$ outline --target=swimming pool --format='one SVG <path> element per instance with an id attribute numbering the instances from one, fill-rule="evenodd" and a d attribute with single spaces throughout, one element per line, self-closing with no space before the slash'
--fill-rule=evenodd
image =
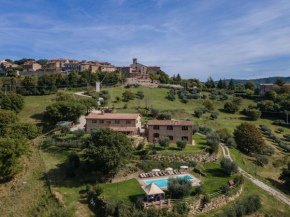
<path id="1" fill-rule="evenodd" d="M 165 178 L 161 179 L 156 179 L 144 180 L 144 182 L 147 186 L 148 185 L 152 183 L 156 184 L 158 187 L 163 188 L 167 188 L 168 186 L 168 179 L 170 178 Z M 188 175 L 184 175 L 182 176 L 178 176 L 173 178 L 185 178 L 189 180 L 190 180 L 194 179 L 190 176 Z"/>

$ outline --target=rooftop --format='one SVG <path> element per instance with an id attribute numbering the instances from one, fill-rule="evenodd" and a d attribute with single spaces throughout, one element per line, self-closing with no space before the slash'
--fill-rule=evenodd
<path id="1" fill-rule="evenodd" d="M 104 119 L 109 120 L 109 119 L 113 120 L 118 119 L 123 120 L 134 119 L 134 120 L 138 118 L 141 115 L 137 113 L 138 114 L 130 114 L 114 113 L 108 113 L 100 114 L 92 113 L 90 114 L 85 118 L 88 119 Z"/>
<path id="2" fill-rule="evenodd" d="M 164 125 L 169 126 L 167 125 L 183 126 L 192 126 L 195 124 L 191 121 L 177 120 L 149 120 L 147 123 L 147 125 Z"/>

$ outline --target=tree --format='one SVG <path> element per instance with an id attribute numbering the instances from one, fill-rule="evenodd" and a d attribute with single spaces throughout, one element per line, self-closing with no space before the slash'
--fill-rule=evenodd
<path id="1" fill-rule="evenodd" d="M 0 136 L 13 138 L 16 139 L 26 138 L 30 140 L 35 138 L 40 135 L 42 131 L 42 127 L 39 127 L 32 123 L 28 123 L 16 122 L 17 123 L 12 123 L 5 126 L 0 134 Z"/>
<path id="2" fill-rule="evenodd" d="M 234 137 L 236 142 L 239 149 L 248 153 L 261 153 L 262 151 L 265 147 L 265 142 L 261 133 L 259 129 L 254 126 L 256 125 L 246 122 L 244 122 L 237 127 L 234 132 Z"/>
<path id="3" fill-rule="evenodd" d="M 165 151 L 165 148 L 169 146 L 170 140 L 168 137 L 161 137 L 160 136 L 159 141 L 160 146 L 164 148 Z"/>
<path id="4" fill-rule="evenodd" d="M 177 148 L 178 146 L 181 150 L 185 148 L 187 144 L 187 141 L 185 140 L 177 140 L 176 142 Z"/>
<path id="5" fill-rule="evenodd" d="M 215 88 L 215 84 L 212 78 L 210 77 L 209 77 L 206 82 L 205 85 L 207 88 Z"/>
<path id="6" fill-rule="evenodd" d="M 209 100 L 205 100 L 203 103 L 203 104 L 205 107 L 206 108 L 210 111 L 212 111 L 216 108 L 214 108 L 214 103 L 213 102 Z"/>
<path id="7" fill-rule="evenodd" d="M 219 89 L 223 89 L 223 81 L 220 79 L 217 85 L 218 90 Z"/>
<path id="8" fill-rule="evenodd" d="M 7 110 L 0 110 L 0 130 L 4 127 L 10 124 L 17 122 L 17 120 L 18 120 L 15 112 Z"/>
<path id="9" fill-rule="evenodd" d="M 241 97 L 234 97 L 233 99 L 233 103 L 239 106 L 242 104 L 243 100 L 243 98 Z"/>
<path id="10" fill-rule="evenodd" d="M 151 113 L 153 117 L 157 117 L 159 113 L 159 110 L 152 108 L 151 111 Z"/>
<path id="11" fill-rule="evenodd" d="M 20 157 L 28 153 L 30 149 L 29 145 L 24 138 L 20 139 L 2 138 L 0 138 L 0 179 L 7 179 L 11 178 L 21 171 L 22 167 L 20 161 Z"/>
<path id="12" fill-rule="evenodd" d="M 44 113 L 44 120 L 50 124 L 54 124 L 60 121 L 70 121 L 77 122 L 77 121 L 81 115 L 85 113 L 86 109 L 86 107 L 80 103 L 63 101 L 64 102 L 57 102 L 50 105 L 46 107 L 46 111 Z"/>
<path id="13" fill-rule="evenodd" d="M 180 82 L 181 81 L 181 77 L 179 73 L 178 73 L 176 77 L 176 81 Z"/>
<path id="14" fill-rule="evenodd" d="M 222 89 L 227 89 L 227 83 L 225 79 L 223 79 L 222 85 Z"/>
<path id="15" fill-rule="evenodd" d="M 120 168 L 127 160 L 131 158 L 133 151 L 132 145 L 132 141 L 128 137 L 122 133 L 112 130 L 108 128 L 103 128 L 105 129 L 100 129 L 91 133 L 91 137 L 89 140 L 89 144 L 85 150 L 84 157 L 85 161 L 95 170 L 101 172 L 105 174 L 116 173 Z"/>
<path id="16" fill-rule="evenodd" d="M 233 174 L 238 172 L 238 167 L 236 163 L 231 161 L 229 158 L 222 158 L 220 163 L 222 168 L 225 172 L 226 173 L 231 176 Z"/>
<path id="17" fill-rule="evenodd" d="M 234 79 L 231 79 L 228 86 L 228 90 L 235 90 L 235 86 Z"/>
<path id="18" fill-rule="evenodd" d="M 219 114 L 218 112 L 212 112 L 210 116 L 212 118 L 210 119 L 214 119 L 213 120 L 218 118 Z"/>
<path id="19" fill-rule="evenodd" d="M 9 94 L 3 96 L 1 102 L 1 109 L 9 110 L 14 111 L 17 113 L 19 113 L 22 109 L 24 105 L 24 99 L 22 95 L 13 93 L 9 93 Z"/>
<path id="20" fill-rule="evenodd" d="M 251 89 L 246 89 L 245 93 L 246 93 L 247 96 L 250 96 L 254 95 L 254 91 L 250 90 Z"/>
<path id="21" fill-rule="evenodd" d="M 129 102 L 129 101 L 134 99 L 134 93 L 133 93 L 130 91 L 124 91 L 126 92 L 122 93 L 124 103 L 125 102 Z"/>
<path id="22" fill-rule="evenodd" d="M 247 81 L 245 84 L 245 89 L 248 89 L 254 91 L 256 87 L 253 81 Z"/>
<path id="23" fill-rule="evenodd" d="M 144 95 L 143 91 L 137 91 L 136 95 L 135 93 L 136 98 L 141 99 L 145 98 L 144 97 Z"/>
<path id="24" fill-rule="evenodd" d="M 46 59 L 40 59 L 36 61 L 38 63 L 43 66 L 44 65 L 49 61 Z"/>
<path id="25" fill-rule="evenodd" d="M 290 186 L 290 162 L 288 162 L 288 167 L 283 169 L 282 168 L 282 172 L 279 177 L 280 180 L 284 181 L 285 185 Z"/>
<path id="26" fill-rule="evenodd" d="M 285 82 L 282 78 L 278 78 L 275 83 L 275 84 L 279 86 L 283 86 L 285 83 Z"/>
<path id="27" fill-rule="evenodd" d="M 208 145 L 211 146 L 212 151 L 216 153 L 218 152 L 219 145 L 220 141 L 220 137 L 219 134 L 211 132 L 212 133 L 207 133 L 206 136 L 206 140 Z"/>
<path id="28" fill-rule="evenodd" d="M 277 98 L 277 93 L 275 91 L 271 90 L 269 92 L 268 90 L 265 94 L 265 99 L 273 101 Z"/>
<path id="29" fill-rule="evenodd" d="M 99 108 L 98 107 L 98 100 L 91 98 L 84 98 L 86 99 L 81 99 L 79 102 L 86 107 L 87 115 L 91 110 Z"/>
<path id="30" fill-rule="evenodd" d="M 245 111 L 246 115 L 247 116 L 249 120 L 255 121 L 258 120 L 261 116 L 261 111 L 257 109 L 249 109 Z"/>
<path id="31" fill-rule="evenodd" d="M 175 198 L 182 198 L 188 195 L 189 195 L 190 191 L 192 187 L 192 185 L 191 181 L 185 178 L 169 178 L 168 181 L 168 191 L 173 194 L 171 195 Z"/>
<path id="32" fill-rule="evenodd" d="M 234 113 L 238 111 L 239 109 L 238 105 L 232 102 L 226 102 L 224 105 L 224 110 L 229 113 Z"/>

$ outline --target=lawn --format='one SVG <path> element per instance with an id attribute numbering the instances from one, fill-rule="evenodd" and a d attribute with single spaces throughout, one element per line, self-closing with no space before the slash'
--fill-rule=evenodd
<path id="1" fill-rule="evenodd" d="M 20 121 L 25 122 L 39 123 L 42 122 L 43 117 L 43 113 L 48 105 L 50 105 L 53 101 L 56 95 L 54 94 L 50 95 L 36 96 L 24 96 L 24 107 L 20 113 L 18 115 Z"/>
<path id="2" fill-rule="evenodd" d="M 143 195 L 145 194 L 141 187 L 139 183 L 136 179 L 131 179 L 121 182 L 117 183 L 105 184 L 101 184 L 102 187 L 103 185 L 104 190 L 103 194 L 100 196 L 105 196 L 105 198 L 108 198 L 120 200 L 127 204 L 131 204 L 130 203 L 135 201 L 137 196 Z"/>
<path id="3" fill-rule="evenodd" d="M 193 137 L 192 137 L 195 142 L 195 145 L 185 145 L 187 146 L 183 149 L 178 148 L 176 144 L 171 144 L 165 149 L 158 144 L 157 144 L 155 148 L 158 152 L 156 153 L 164 155 L 179 154 L 194 154 L 199 152 L 197 151 L 200 151 L 204 149 L 210 149 L 210 145 L 209 147 L 206 143 L 206 138 L 202 137 L 198 135 L 193 135 Z M 152 149 L 152 143 L 150 143 L 146 146 L 147 148 L 148 149 Z"/>
<path id="4" fill-rule="evenodd" d="M 198 169 L 199 169 L 204 173 L 206 174 L 206 177 L 200 176 L 201 179 L 205 189 L 206 189 L 206 192 L 210 194 L 220 190 L 221 186 L 223 185 L 227 185 L 227 182 L 232 179 L 234 179 L 235 175 L 231 176 L 231 177 L 225 173 L 222 169 L 219 164 L 214 163 L 210 162 L 208 162 L 203 165 L 199 164 L 198 165 Z M 196 176 L 198 175 L 195 173 L 191 173 Z"/>

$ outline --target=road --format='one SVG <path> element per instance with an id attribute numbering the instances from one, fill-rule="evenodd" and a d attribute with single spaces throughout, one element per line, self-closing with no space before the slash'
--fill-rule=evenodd
<path id="1" fill-rule="evenodd" d="M 290 206 L 290 199 L 285 196 L 281 193 L 269 186 L 259 180 L 255 178 L 244 170 L 242 168 L 238 167 L 239 170 L 242 174 L 256 185 L 266 191 L 271 194 L 278 199 L 279 199 L 284 202 L 288 205 Z M 229 160 L 233 161 L 231 157 L 229 148 L 225 145 L 226 144 L 221 143 L 222 150 L 225 157 L 231 159 Z"/>

